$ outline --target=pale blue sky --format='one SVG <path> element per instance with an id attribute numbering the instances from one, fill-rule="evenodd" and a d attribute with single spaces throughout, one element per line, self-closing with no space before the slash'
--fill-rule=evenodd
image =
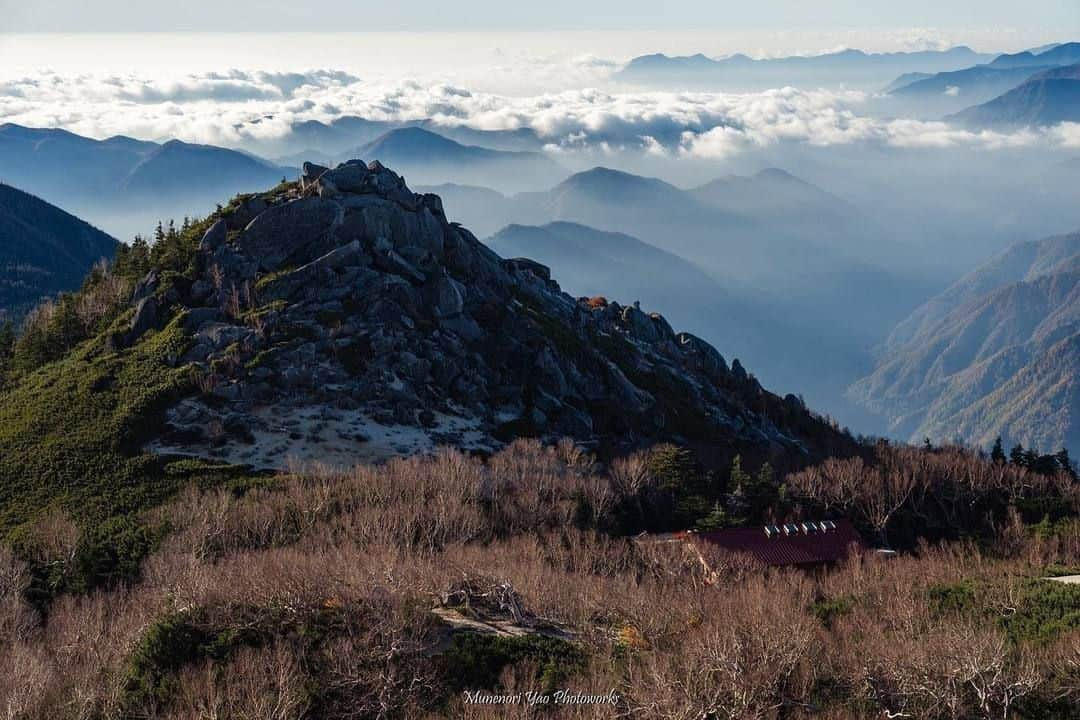
<path id="1" fill-rule="evenodd" d="M 327 31 L 436 30 L 669 29 L 765 30 L 931 28 L 1011 32 L 1050 31 L 1062 39 L 1080 37 L 1080 3 L 1076 0 L 879 0 L 686 0 L 679 2 L 624 0 L 543 0 L 539 2 L 515 2 L 511 0 L 414 0 L 399 2 L 360 0 L 180 0 L 0 0 L 0 32 L 50 31 L 69 32 L 175 31 L 180 30 Z"/>

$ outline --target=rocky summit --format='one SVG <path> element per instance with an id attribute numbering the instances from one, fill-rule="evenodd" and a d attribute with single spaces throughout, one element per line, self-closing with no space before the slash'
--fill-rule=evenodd
<path id="1" fill-rule="evenodd" d="M 147 446 L 155 452 L 210 457 L 264 468 L 283 467 L 293 460 L 347 464 L 427 451 L 444 444 L 488 453 L 518 435 L 554 440 L 568 436 L 603 456 L 667 440 L 729 454 L 808 455 L 837 440 L 838 433 L 810 415 L 796 397 L 780 398 L 763 390 L 736 360 L 729 365 L 713 347 L 691 334 L 675 332 L 660 315 L 600 298 L 575 298 L 563 292 L 546 267 L 527 259 L 502 259 L 463 227 L 448 220 L 438 195 L 412 193 L 402 177 L 377 162 L 351 161 L 332 169 L 306 163 L 298 180 L 262 194 L 239 197 L 219 212 L 200 243 L 193 281 L 148 274 L 134 291 L 132 323 L 112 341 L 121 347 L 168 322 L 181 323 L 189 339 L 186 351 L 168 362 L 192 367 L 197 391 L 166 410 L 166 430 Z"/>

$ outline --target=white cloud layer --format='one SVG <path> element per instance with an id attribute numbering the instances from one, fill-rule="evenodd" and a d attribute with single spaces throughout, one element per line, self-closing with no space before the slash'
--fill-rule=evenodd
<path id="1" fill-rule="evenodd" d="M 607 149 L 633 148 L 654 154 L 720 159 L 745 150 L 789 142 L 821 146 L 874 142 L 898 148 L 937 148 L 964 146 L 993 149 L 1043 144 L 1053 147 L 1080 147 L 1080 124 L 1064 124 L 1046 131 L 972 132 L 937 122 L 874 119 L 859 111 L 866 98 L 862 93 L 784 88 L 749 94 L 670 92 L 614 92 L 586 89 L 518 96 L 473 92 L 456 84 L 416 82 L 369 83 L 354 75 L 336 70 L 280 73 L 232 71 L 150 78 L 133 75 L 63 75 L 47 72 L 0 82 L 0 122 L 66 129 L 97 138 L 120 134 L 155 140 L 170 138 L 254 149 L 288 135 L 294 123 L 309 120 L 328 121 L 346 114 L 391 121 L 432 119 L 439 123 L 493 130 L 533 127 L 551 148 L 569 151 L 579 146 Z M 574 60 L 585 67 L 607 67 L 607 61 L 586 56 Z"/>

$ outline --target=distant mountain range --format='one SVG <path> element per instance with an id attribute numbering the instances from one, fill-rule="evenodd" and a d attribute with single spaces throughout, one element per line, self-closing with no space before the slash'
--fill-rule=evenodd
<path id="1" fill-rule="evenodd" d="M 78 288 L 94 262 L 113 256 L 117 247 L 115 239 L 68 213 L 34 196 L 4 184 L 0 184 L 0 320 L 17 319 L 44 297 Z"/>
<path id="2" fill-rule="evenodd" d="M 939 72 L 929 76 L 913 75 L 895 80 L 886 90 L 900 102 L 912 103 L 921 110 L 920 115 L 929 116 L 954 113 L 960 110 L 987 102 L 1045 73 L 1080 62 L 1080 43 L 1064 43 L 1039 52 L 1028 51 L 1010 55 L 1000 55 L 992 61 L 957 70 Z"/>
<path id="3" fill-rule="evenodd" d="M 56 202 L 124 236 L 148 232 L 160 218 L 207 214 L 220 199 L 248 189 L 273 187 L 284 177 L 295 177 L 298 169 L 269 162 L 246 152 L 173 140 L 162 144 L 123 137 L 96 140 L 58 129 L 38 129 L 9 124 L 0 126 L 0 179 Z M 468 184 L 494 184 L 512 191 L 549 186 L 565 178 L 568 171 L 541 152 L 501 150 L 465 144 L 415 125 L 384 130 L 386 124 L 355 118 L 342 118 L 332 124 L 306 123 L 297 126 L 295 142 L 345 146 L 333 152 L 343 158 L 378 159 L 399 168 L 418 183 L 437 183 L 451 179 Z M 457 128 L 455 135 L 476 138 L 526 138 L 530 132 L 493 133 Z M 332 162 L 329 155 L 304 153 L 291 158 L 300 164 L 302 158 Z M 360 136 L 367 138 L 362 145 L 346 145 Z"/>
<path id="4" fill-rule="evenodd" d="M 350 152 L 373 141 L 391 131 L 404 128 L 421 128 L 466 145 L 476 145 L 495 150 L 524 152 L 541 150 L 544 144 L 533 129 L 523 128 L 511 130 L 479 130 L 461 126 L 438 124 L 430 120 L 410 122 L 379 121 L 353 116 L 344 116 L 325 123 L 315 120 L 293 123 L 291 131 L 283 136 L 260 140 L 249 148 L 264 156 L 276 158 L 278 163 L 286 165 L 298 165 L 305 160 L 331 163 L 351 159 Z"/>
<path id="5" fill-rule="evenodd" d="M 850 86 L 876 89 L 898 75 L 911 72 L 932 73 L 957 69 L 992 60 L 994 56 L 979 53 L 962 46 L 943 51 L 927 51 L 904 53 L 867 53 L 857 49 L 819 55 L 756 59 L 740 54 L 715 60 L 702 54 L 690 56 L 671 56 L 655 54 L 636 57 L 614 76 L 616 80 L 632 84 L 662 86 L 670 88 L 703 87 L 730 90 L 753 90 L 787 85 Z"/>
<path id="6" fill-rule="evenodd" d="M 573 294 L 582 295 L 591 292 L 608 292 L 614 296 L 614 287 L 618 286 L 626 291 L 620 296 L 630 300 L 639 299 L 651 307 L 671 306 L 675 303 L 661 298 L 678 298 L 680 304 L 688 295 L 700 299 L 703 292 L 726 294 L 714 280 L 693 263 L 625 234 L 601 231 L 577 223 L 555 222 L 540 226 L 508 225 L 484 242 L 503 257 L 531 257 L 549 266 L 557 274 L 564 289 Z"/>
<path id="7" fill-rule="evenodd" d="M 250 184 L 270 185 L 287 176 L 295 175 L 295 170 L 281 167 L 249 155 L 213 146 L 190 144 L 174 140 L 153 149 L 139 164 L 132 168 L 121 183 L 121 191 L 151 198 L 181 195 L 203 196 L 206 189 L 182 185 L 183 181 L 198 178 L 205 184 L 240 188 Z"/>
<path id="8" fill-rule="evenodd" d="M 1080 62 L 1080 42 L 1071 42 L 1050 46 L 1044 49 L 1036 49 L 1013 54 L 1001 54 L 990 63 L 990 67 L 1001 68 L 1036 67 L 1051 65 L 1058 66 L 1074 64 Z"/>
<path id="9" fill-rule="evenodd" d="M 596 276 L 592 292 L 640 299 L 708 337 L 738 350 L 775 387 L 798 390 L 823 409 L 852 418 L 852 409 L 838 400 L 851 381 L 872 369 L 867 349 L 881 341 L 883 330 L 901 319 L 935 290 L 923 280 L 883 269 L 869 260 L 872 253 L 886 252 L 889 234 L 842 200 L 779 169 L 770 169 L 751 176 L 728 176 L 688 191 L 658 180 L 600 167 L 575 175 L 546 192 L 506 196 L 481 188 L 447 185 L 423 189 L 441 194 L 448 212 L 489 236 L 500 252 L 527 254 L 557 269 L 571 291 L 588 286 L 573 279 Z M 805 349 L 798 354 L 789 352 L 794 345 Z"/>
<path id="10" fill-rule="evenodd" d="M 761 378 L 781 388 L 797 389 L 816 401 L 828 397 L 837 398 L 857 371 L 858 349 L 820 326 L 798 322 L 780 307 L 758 298 L 746 297 L 735 292 L 694 263 L 623 233 L 602 231 L 578 223 L 554 222 L 540 226 L 508 225 L 484 241 L 487 245 L 504 257 L 530 257 L 550 267 L 565 291 L 577 296 L 619 297 L 663 313 L 669 320 L 712 342 L 720 343 L 755 368 Z M 836 404 L 822 404 L 825 408 L 837 413 Z M 791 347 L 803 348 L 797 355 L 788 351 Z M 846 407 L 848 418 L 853 410 Z"/>
<path id="11" fill-rule="evenodd" d="M 429 183 L 454 178 L 464 184 L 488 183 L 512 190 L 557 182 L 566 176 L 567 171 L 546 155 L 536 152 L 498 150 L 472 145 L 465 145 L 420 127 L 406 127 L 389 131 L 367 144 L 347 153 L 350 158 L 377 159 L 386 164 L 395 166 L 408 177 L 420 183 Z"/>
<path id="12" fill-rule="evenodd" d="M 1017 245 L 961 280 L 900 323 L 885 344 L 875 372 L 852 387 L 851 396 L 869 409 L 886 417 L 893 433 L 913 439 L 960 440 L 987 447 L 1000 434 L 1008 445 L 1018 442 L 1048 451 L 1066 447 L 1073 453 L 1080 451 L 1080 232 Z"/>
<path id="13" fill-rule="evenodd" d="M 98 224 L 120 228 L 125 234 L 146 233 L 159 218 L 209 213 L 219 199 L 253 187 L 271 187 L 287 176 L 296 176 L 296 169 L 277 166 L 237 150 L 173 141 L 161 144 L 122 137 L 96 140 L 57 129 L 35 129 L 9 124 L 0 125 L 0 179 L 64 206 Z"/>
<path id="14" fill-rule="evenodd" d="M 970 108 L 948 117 L 949 121 L 976 128 L 1001 128 L 1054 125 L 1063 122 L 1080 122 L 1080 63 L 1038 73 L 1017 87 L 985 103 Z"/>
<path id="15" fill-rule="evenodd" d="M 759 338 L 769 335 L 768 324 L 746 303 L 736 298 L 716 280 L 694 263 L 623 233 L 609 232 L 570 222 L 553 222 L 540 226 L 508 225 L 483 242 L 503 257 L 528 257 L 547 265 L 557 275 L 564 290 L 576 296 L 600 295 L 634 301 L 663 313 L 676 323 L 706 337 L 724 338 L 731 352 L 744 353 Z"/>
<path id="16" fill-rule="evenodd" d="M 573 175 L 547 191 L 505 196 L 482 188 L 447 185 L 424 188 L 441 194 L 449 209 L 486 236 L 509 224 L 540 225 L 556 221 L 572 222 L 602 230 L 627 234 L 697 264 L 729 287 L 789 298 L 808 291 L 818 297 L 827 287 L 830 292 L 846 280 L 859 283 L 882 281 L 881 270 L 871 261 L 888 250 L 889 233 L 842 200 L 781 170 L 770 169 L 752 176 L 729 176 L 686 191 L 664 181 L 600 167 Z M 867 315 L 866 322 L 880 328 L 880 315 Z M 849 315 L 851 327 L 864 328 L 867 324 Z M 866 243 L 867 236 L 876 238 L 872 247 Z M 901 291 L 900 306 L 909 301 Z M 898 316 L 909 311 L 914 302 Z"/>

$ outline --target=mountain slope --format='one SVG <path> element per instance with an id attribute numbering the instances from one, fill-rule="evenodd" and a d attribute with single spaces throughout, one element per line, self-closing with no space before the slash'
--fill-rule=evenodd
<path id="1" fill-rule="evenodd" d="M 158 145 L 121 137 L 98 141 L 62 130 L 29 128 L 11 124 L 0 125 L 0 178 L 41 196 L 67 206 L 87 201 L 98 202 L 110 199 L 133 168 L 158 149 Z"/>
<path id="2" fill-rule="evenodd" d="M 622 233 L 602 231 L 576 223 L 558 221 L 539 226 L 507 225 L 484 242 L 503 257 L 530 257 L 548 266 L 566 291 L 577 297 L 599 295 L 633 301 L 662 313 L 672 322 L 710 340 L 722 341 L 729 350 L 745 360 L 754 357 L 753 366 L 764 372 L 757 359 L 767 357 L 762 349 L 773 325 L 749 304 L 738 299 L 699 267 L 689 261 Z M 770 370 L 764 377 L 778 377 Z"/>
<path id="3" fill-rule="evenodd" d="M 939 73 L 892 90 L 890 96 L 904 101 L 920 103 L 928 107 L 928 113 L 938 113 L 952 111 L 988 101 L 1020 85 L 1036 74 L 1057 67 L 1052 65 L 1041 66 L 995 67 L 982 65 L 957 71 Z"/>
<path id="4" fill-rule="evenodd" d="M 671 306 L 670 302 L 658 302 L 656 293 L 691 295 L 699 295 L 707 288 L 711 291 L 722 291 L 708 275 L 690 262 L 624 234 L 600 231 L 577 223 L 555 222 L 538 227 L 510 224 L 484 242 L 503 257 L 531 257 L 549 266 L 560 280 L 560 284 L 573 294 L 604 293 L 631 299 L 641 299 L 641 292 L 655 293 L 643 302 L 650 306 Z"/>
<path id="5" fill-rule="evenodd" d="M 0 184 L 0 319 L 19 316 L 44 297 L 77 288 L 93 264 L 99 260 L 112 257 L 117 247 L 116 240 L 77 218 L 33 196 L 4 184 Z"/>
<path id="6" fill-rule="evenodd" d="M 720 344 L 755 368 L 760 376 L 776 387 L 799 391 L 816 398 L 829 394 L 821 389 L 829 385 L 838 392 L 850 379 L 837 347 L 823 341 L 826 334 L 791 320 L 788 314 L 766 302 L 738 295 L 690 261 L 622 233 L 602 231 L 576 223 L 557 221 L 540 226 L 508 225 L 484 241 L 504 257 L 531 257 L 550 267 L 567 291 L 577 296 L 598 295 L 636 301 L 663 314 L 671 322 L 688 329 L 708 341 Z M 785 350 L 793 345 L 806 348 L 797 359 Z M 812 378 L 804 370 L 809 366 L 816 368 Z"/>
<path id="7" fill-rule="evenodd" d="M 119 235 L 147 234 L 162 217 L 205 216 L 217 201 L 248 188 L 271 186 L 296 171 L 273 165 L 235 150 L 173 141 L 161 144 L 120 137 L 98 140 L 55 129 L 37 129 L 8 124 L 0 127 L 0 178 L 62 206 Z"/>
<path id="8" fill-rule="evenodd" d="M 897 80 L 890 85 L 889 95 L 902 101 L 921 105 L 922 116 L 951 113 L 991 101 L 1043 73 L 1047 73 L 1080 62 L 1080 43 L 1068 43 L 1051 47 L 1040 52 L 1028 51 L 1011 55 L 1000 55 L 991 62 L 951 71 L 939 72 L 928 78 L 915 78 L 912 82 L 902 83 Z"/>
<path id="9" fill-rule="evenodd" d="M 998 128 L 1053 125 L 1063 122 L 1080 122 L 1080 63 L 1042 72 L 1029 79 L 1019 86 L 985 103 L 972 107 L 950 116 L 945 119 L 970 127 L 979 128 L 989 127 Z"/>
<path id="10" fill-rule="evenodd" d="M 205 196 L 214 190 L 206 188 L 204 183 L 192 183 L 193 178 L 211 179 L 213 187 L 267 187 L 279 182 L 285 174 L 293 175 L 295 172 L 239 152 L 213 146 L 189 144 L 174 140 L 161 145 L 128 172 L 121 185 L 121 191 L 145 198 L 156 198 L 181 195 Z"/>
<path id="11" fill-rule="evenodd" d="M 465 145 L 420 127 L 404 127 L 390 131 L 369 143 L 351 152 L 351 156 L 376 159 L 399 168 L 420 183 L 451 182 L 503 187 L 511 191 L 546 185 L 562 178 L 567 174 L 557 163 L 541 153 L 498 150 L 472 145 Z"/>
<path id="12" fill-rule="evenodd" d="M 602 167 L 597 167 L 573 175 L 548 191 L 521 194 L 511 199 L 510 212 L 530 223 L 534 220 L 564 220 L 638 236 L 647 241 L 651 238 L 667 236 L 663 242 L 652 244 L 691 258 L 689 237 L 674 237 L 673 225 L 700 226 L 708 223 L 719 229 L 748 229 L 750 224 L 712 209 L 687 193 L 664 181 Z"/>
<path id="13" fill-rule="evenodd" d="M 885 352 L 890 352 L 906 344 L 923 342 L 928 334 L 948 315 L 964 305 L 988 294 L 1001 287 L 1035 279 L 1045 275 L 1074 270 L 1080 254 L 1080 232 L 1032 241 L 1027 241 L 1015 244 L 985 264 L 962 278 L 944 291 L 921 306 L 893 329 L 884 345 Z"/>
<path id="14" fill-rule="evenodd" d="M 509 200 L 506 195 L 487 187 L 452 183 L 445 183 L 436 185 L 414 185 L 416 192 L 423 194 L 437 194 L 443 201 L 448 216 L 460 218 L 462 222 L 474 230 L 478 236 L 488 236 L 512 221 L 509 210 Z"/>
<path id="15" fill-rule="evenodd" d="M 541 224 L 558 219 L 627 234 L 694 262 L 737 293 L 749 293 L 811 311 L 820 317 L 847 308 L 848 326 L 856 335 L 881 326 L 882 316 L 899 319 L 923 298 L 911 299 L 912 290 L 874 262 L 889 253 L 889 231 L 873 226 L 859 211 L 833 196 L 775 168 L 747 178 L 725 178 L 688 192 L 664 182 L 602 167 L 576 174 L 546 193 L 527 193 L 511 198 L 503 218 L 506 223 Z M 866 297 L 867 286 L 894 287 L 898 293 L 875 293 L 874 297 L 896 306 L 867 308 L 865 318 L 850 313 L 854 297 Z"/>
<path id="16" fill-rule="evenodd" d="M 829 86 L 856 86 L 876 88 L 903 73 L 920 72 L 929 73 L 957 69 L 981 62 L 989 61 L 993 56 L 979 54 L 966 47 L 956 47 L 949 50 L 905 53 L 867 53 L 857 50 L 846 50 L 814 56 L 796 56 L 779 58 L 753 59 L 741 54 L 715 60 L 700 54 L 682 57 L 657 54 L 636 57 L 615 75 L 615 79 L 628 83 L 663 86 L 668 88 L 701 87 L 748 90 L 787 85 L 811 84 Z"/>
<path id="17" fill-rule="evenodd" d="M 345 158 L 349 153 L 396 129 L 416 127 L 428 130 L 465 145 L 476 145 L 495 150 L 516 151 L 540 151 L 544 144 L 533 129 L 523 128 L 511 130 L 478 130 L 463 126 L 439 124 L 429 119 L 420 121 L 402 122 L 375 120 L 354 116 L 343 116 L 326 123 L 314 120 L 293 123 L 285 135 L 250 141 L 252 150 L 264 156 L 289 157 L 309 152 L 332 159 Z"/>
<path id="18" fill-rule="evenodd" d="M 685 307 L 713 306 L 713 311 L 698 313 L 675 307 L 662 310 L 719 342 L 731 337 L 739 351 L 773 386 L 804 393 L 818 406 L 843 417 L 851 407 L 842 400 L 844 388 L 872 367 L 866 350 L 882 341 L 885 329 L 902 319 L 938 288 L 928 289 L 922 281 L 884 269 L 870 260 L 889 252 L 890 234 L 840 199 L 774 168 L 747 178 L 726 178 L 693 190 L 684 190 L 662 181 L 606 168 L 598 168 L 576 174 L 545 193 L 524 193 L 509 198 L 458 187 L 440 187 L 445 203 L 470 226 L 493 234 L 506 225 L 542 226 L 554 222 L 566 222 L 628 236 L 692 263 L 713 278 L 701 287 L 701 297 L 722 288 L 717 296 L 737 301 L 738 311 L 699 299 Z M 814 348 L 814 363 L 801 363 L 789 352 L 793 344 L 803 343 Z M 581 264 L 581 271 L 608 274 L 602 265 Z M 649 283 L 647 270 L 638 284 Z"/>
<path id="19" fill-rule="evenodd" d="M 1052 451 L 1063 446 L 1074 452 L 1080 448 L 1076 345 L 1080 336 L 1080 234 L 1018 245 L 962 280 L 916 313 L 894 331 L 873 374 L 853 385 L 851 395 L 870 409 L 886 417 L 894 431 L 913 438 L 960 439 L 985 445 L 999 434 L 1009 443 L 1020 442 Z"/>
<path id="20" fill-rule="evenodd" d="M 750 176 L 727 176 L 690 190 L 691 195 L 713 208 L 732 215 L 761 218 L 775 231 L 782 230 L 788 234 L 815 239 L 830 250 L 849 257 L 867 260 L 879 251 L 863 253 L 864 247 L 863 238 L 869 235 L 881 236 L 881 229 L 873 227 L 871 221 L 856 207 L 836 196 L 777 168 L 768 168 Z"/>
<path id="21" fill-rule="evenodd" d="M 1054 65 L 1059 66 L 1070 65 L 1080 62 L 1080 42 L 1071 42 L 1069 43 L 1056 44 L 1043 49 L 1035 49 L 1013 54 L 1002 54 L 989 63 L 989 67 L 1002 68 L 1028 67 Z"/>
<path id="22" fill-rule="evenodd" d="M 149 445 L 156 452 L 191 454 L 276 468 L 289 456 L 344 463 L 421 451 L 442 443 L 488 451 L 519 433 L 551 439 L 567 435 L 608 454 L 664 439 L 711 447 L 710 453 L 809 453 L 840 439 L 810 417 L 797 401 L 769 395 L 735 363 L 729 366 L 709 345 L 691 335 L 675 333 L 663 318 L 617 304 L 580 302 L 561 292 L 545 267 L 528 260 L 503 260 L 459 226 L 448 224 L 437 196 L 415 196 L 398 176 L 376 163 L 344 165 L 330 171 L 307 164 L 303 183 L 244 201 L 207 231 L 195 264 L 200 273 L 172 289 L 177 304 L 137 312 L 132 328 L 159 327 L 178 313 L 191 336 L 189 349 L 178 361 L 217 370 L 211 387 L 174 405 L 167 415 L 171 429 Z M 244 288 L 241 313 L 227 310 L 230 287 Z M 246 427 L 246 433 L 213 440 L 210 427 Z M 165 291 L 163 278 L 148 280 L 146 291 L 160 298 Z M 114 342 L 123 346 L 139 336 L 136 331 Z M 245 318 L 260 317 L 257 329 Z"/>

